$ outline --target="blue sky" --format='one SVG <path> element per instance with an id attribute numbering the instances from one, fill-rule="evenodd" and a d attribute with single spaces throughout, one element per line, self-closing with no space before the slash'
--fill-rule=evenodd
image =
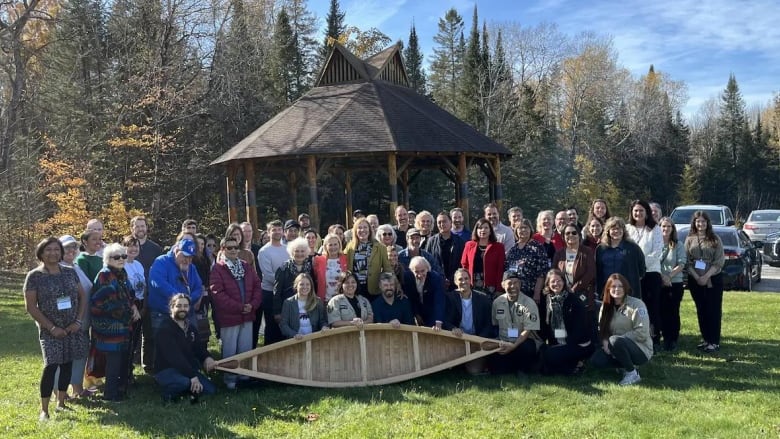
<path id="1" fill-rule="evenodd" d="M 734 73 L 747 105 L 767 105 L 774 92 L 780 91 L 780 7 L 776 0 L 628 0 L 618 1 L 596 0 L 494 0 L 477 2 L 480 21 L 491 23 L 512 22 L 531 27 L 544 22 L 556 24 L 562 33 L 573 36 L 583 31 L 592 31 L 599 35 L 611 36 L 621 64 L 637 77 L 646 73 L 650 63 L 658 70 L 668 73 L 673 80 L 684 81 L 688 87 L 688 101 L 683 110 L 686 115 L 693 115 L 705 100 L 717 96 L 725 87 L 730 73 Z M 426 61 L 430 61 L 438 21 L 450 7 L 455 7 L 464 18 L 466 29 L 470 28 L 474 1 L 460 0 L 340 0 L 342 10 L 346 12 L 346 24 L 365 29 L 375 26 L 394 40 L 407 40 L 410 26 L 414 20 Z M 309 0 L 309 8 L 319 19 L 323 30 L 330 0 Z"/>

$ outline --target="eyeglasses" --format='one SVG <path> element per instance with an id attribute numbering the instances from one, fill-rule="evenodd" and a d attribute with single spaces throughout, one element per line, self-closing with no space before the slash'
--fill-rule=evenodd
<path id="1" fill-rule="evenodd" d="M 382 235 L 383 236 L 392 236 L 392 233 L 383 232 Z"/>
<path id="2" fill-rule="evenodd" d="M 128 256 L 127 254 L 123 254 L 121 255 L 114 255 L 110 256 L 110 258 L 116 261 L 121 260 L 119 259 L 125 260 L 129 257 Z"/>
<path id="3" fill-rule="evenodd" d="M 574 231 L 575 232 L 565 232 L 565 236 L 578 236 L 578 232 Z"/>
<path id="4" fill-rule="evenodd" d="M 238 246 L 227 246 L 223 248 L 227 249 L 226 250 L 230 251 L 234 250 L 238 250 Z"/>

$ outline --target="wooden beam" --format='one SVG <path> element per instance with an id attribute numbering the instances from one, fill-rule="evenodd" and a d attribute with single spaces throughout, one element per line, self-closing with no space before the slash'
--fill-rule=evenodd
<path id="1" fill-rule="evenodd" d="M 253 243 L 258 237 L 258 219 L 256 195 L 256 185 L 254 161 L 248 159 L 244 164 L 244 172 L 246 180 L 245 186 L 246 208 L 246 221 L 252 224 L 253 236 Z"/>
<path id="2" fill-rule="evenodd" d="M 501 168 L 500 159 L 497 155 L 493 160 L 493 166 L 495 181 L 495 198 L 499 213 L 503 211 L 503 199 L 501 175 Z"/>
<path id="3" fill-rule="evenodd" d="M 462 209 L 464 218 L 464 223 L 468 228 L 470 225 L 469 204 L 468 181 L 468 174 L 466 156 L 465 152 L 459 155 L 458 168 L 458 183 L 460 199 L 459 200 L 458 206 Z"/>
<path id="4" fill-rule="evenodd" d="M 324 159 L 320 161 L 320 165 L 317 170 L 317 176 L 316 174 L 317 179 L 320 179 L 326 171 L 327 172 L 333 165 L 334 161 L 331 159 Z"/>
<path id="5" fill-rule="evenodd" d="M 393 218 L 395 210 L 398 205 L 398 187 L 397 162 L 395 153 L 388 153 L 388 179 L 390 187 L 390 193 L 389 218 Z"/>
<path id="6" fill-rule="evenodd" d="M 398 167 L 398 173 L 401 174 L 407 171 L 409 166 L 410 166 L 414 159 L 412 158 L 407 158 L 402 162 L 401 166 Z"/>
<path id="7" fill-rule="evenodd" d="M 350 229 L 352 226 L 352 215 L 353 209 L 352 188 L 351 173 L 352 172 L 348 171 L 344 174 L 345 178 L 344 182 L 345 192 L 345 210 L 346 210 L 344 223 L 347 229 Z"/>
<path id="8" fill-rule="evenodd" d="M 458 169 L 449 159 L 448 157 L 440 157 L 440 161 L 447 167 L 445 168 L 455 173 L 457 173 Z"/>
<path id="9" fill-rule="evenodd" d="M 310 217 L 311 226 L 319 233 L 319 208 L 318 201 L 317 178 L 317 167 L 315 155 L 310 155 L 307 159 L 307 173 L 309 189 L 309 197 L 310 199 L 308 209 L 308 213 Z"/>
<path id="10" fill-rule="evenodd" d="M 235 180 L 237 171 L 237 165 L 230 162 L 227 166 L 226 186 L 228 206 L 228 223 L 232 223 L 237 221 L 237 196 L 235 184 Z"/>
<path id="11" fill-rule="evenodd" d="M 288 183 L 290 190 L 290 197 L 288 207 L 288 218 L 297 220 L 298 212 L 297 204 L 298 190 L 298 185 L 297 172 L 292 172 L 288 174 Z"/>
<path id="12" fill-rule="evenodd" d="M 404 170 L 402 174 L 402 179 L 401 184 L 403 189 L 404 199 L 403 204 L 405 205 L 406 209 L 410 209 L 410 203 L 409 180 L 409 175 L 408 170 Z"/>

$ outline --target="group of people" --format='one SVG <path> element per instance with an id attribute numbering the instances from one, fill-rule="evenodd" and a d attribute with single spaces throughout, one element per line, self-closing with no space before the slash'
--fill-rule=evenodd
<path id="1" fill-rule="evenodd" d="M 334 223 L 322 238 L 304 213 L 296 219 L 270 221 L 263 232 L 246 223 L 229 225 L 222 238 L 198 233 L 196 220 L 185 220 L 173 246 L 166 250 L 148 238 L 147 219 L 137 216 L 130 221 L 130 234 L 119 243 L 104 244 L 100 220 L 91 220 L 80 240 L 68 235 L 44 239 L 35 250 L 40 265 L 28 273 L 24 287 L 26 308 L 37 324 L 45 364 L 41 381 L 41 420 L 49 417 L 49 402 L 58 369 L 57 408 L 64 408 L 69 384 L 75 398 L 90 396 L 94 390 L 83 387 L 84 373 L 105 377 L 104 400 L 122 401 L 132 381 L 134 363 L 156 378 L 164 400 L 213 393 L 216 387 L 205 374 L 216 365 L 207 348 L 211 316 L 223 358 L 257 348 L 262 324 L 263 345 L 341 326 L 380 323 L 417 325 L 500 340 L 498 354 L 466 364 L 469 373 L 504 373 L 581 374 L 586 366 L 622 368 L 621 386 L 639 382 L 637 367 L 649 361 L 655 351 L 676 351 L 680 328 L 679 310 L 685 275 L 696 307 L 704 352 L 719 350 L 722 289 L 723 248 L 705 212 L 695 213 L 687 241 L 678 243 L 675 224 L 662 214 L 658 205 L 639 200 L 632 203 L 628 222 L 611 214 L 604 199 L 594 200 L 584 226 L 575 209 L 538 212 L 535 227 L 517 206 L 508 209 L 509 225 L 502 224 L 497 205 L 488 204 L 470 232 L 459 207 L 433 215 L 429 211 L 411 212 L 400 205 L 395 211 L 395 224 L 380 224 L 378 216 L 355 211 L 351 229 Z M 245 377 L 224 373 L 225 388 L 235 389 Z"/>

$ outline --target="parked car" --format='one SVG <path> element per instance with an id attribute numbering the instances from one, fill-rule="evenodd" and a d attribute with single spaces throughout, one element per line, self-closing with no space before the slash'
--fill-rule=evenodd
<path id="1" fill-rule="evenodd" d="M 753 243 L 744 232 L 732 226 L 713 226 L 713 232 L 720 237 L 724 247 L 725 261 L 722 271 L 723 277 L 724 289 L 738 289 L 751 291 L 754 283 L 759 283 L 761 280 L 763 260 L 758 246 Z M 679 242 L 683 243 L 689 232 L 689 227 L 678 229 L 678 236 Z"/>
<path id="2" fill-rule="evenodd" d="M 700 210 L 707 213 L 713 225 L 728 226 L 733 226 L 735 222 L 731 209 L 727 206 L 721 205 L 700 205 L 690 205 L 678 206 L 671 213 L 670 217 L 677 226 L 686 225 L 690 225 L 694 213 Z"/>
<path id="3" fill-rule="evenodd" d="M 771 266 L 776 267 L 780 267 L 780 232 L 771 233 L 765 236 L 765 240 L 763 243 L 763 253 L 764 261 Z"/>
<path id="4" fill-rule="evenodd" d="M 768 234 L 780 232 L 780 210 L 753 210 L 742 227 L 743 230 L 752 241 L 765 241 Z"/>

